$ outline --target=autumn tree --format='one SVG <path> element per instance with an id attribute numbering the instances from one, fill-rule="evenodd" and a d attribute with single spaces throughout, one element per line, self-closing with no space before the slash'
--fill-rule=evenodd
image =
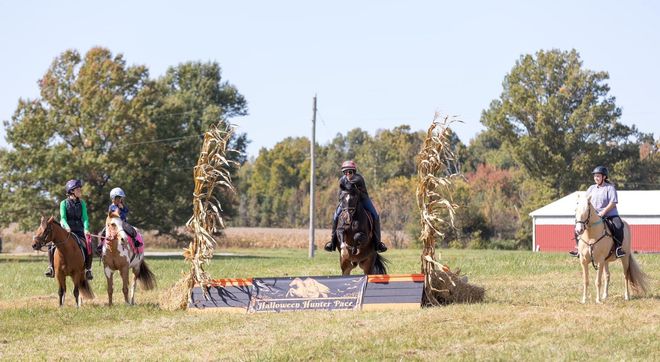
<path id="1" fill-rule="evenodd" d="M 567 194 L 590 183 L 590 169 L 599 164 L 607 165 L 619 175 L 627 175 L 637 163 L 630 161 L 638 157 L 638 140 L 641 136 L 634 127 L 629 127 L 619 122 L 622 113 L 610 91 L 607 72 L 586 70 L 576 50 L 569 51 L 551 50 L 538 52 L 534 55 L 523 55 L 504 79 L 502 93 L 499 99 L 493 101 L 488 109 L 482 113 L 481 121 L 503 145 L 520 168 L 525 171 L 528 177 L 538 179 L 551 185 L 556 191 L 556 196 Z"/>
<path id="2" fill-rule="evenodd" d="M 2 183 L 3 216 L 0 222 L 20 221 L 24 227 L 34 226 L 37 215 L 57 213 L 57 202 L 65 197 L 63 186 L 68 179 L 77 178 L 83 181 L 83 193 L 94 229 L 99 229 L 104 220 L 105 211 L 110 201 L 108 194 L 113 187 L 121 187 L 126 191 L 131 211 L 130 222 L 140 227 L 167 231 L 184 223 L 191 213 L 191 191 L 190 175 L 205 127 L 215 121 L 245 112 L 245 102 L 233 87 L 221 81 L 218 64 L 189 63 L 172 68 L 160 81 L 150 80 L 148 69 L 140 65 L 128 65 L 121 54 L 114 55 L 106 48 L 92 48 L 83 57 L 75 50 L 66 51 L 55 59 L 39 83 L 40 95 L 37 99 L 21 99 L 11 120 L 5 122 L 8 143 L 13 148 L 2 153 L 0 160 L 0 176 Z"/>

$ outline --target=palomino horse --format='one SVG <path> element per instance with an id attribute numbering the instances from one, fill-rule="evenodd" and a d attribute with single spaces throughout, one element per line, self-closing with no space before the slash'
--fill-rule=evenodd
<path id="1" fill-rule="evenodd" d="M 144 260 L 144 253 L 136 251 L 131 244 L 134 242 L 120 237 L 120 228 L 122 228 L 122 222 L 120 218 L 116 217 L 107 217 L 106 222 L 106 239 L 104 244 L 101 258 L 104 266 L 104 271 L 107 281 L 108 304 L 113 305 L 113 272 L 118 270 L 122 279 L 122 290 L 125 302 L 130 305 L 135 304 L 135 294 L 136 282 L 139 281 L 141 286 L 146 290 L 150 290 L 154 288 L 156 283 L 154 275 Z M 134 277 L 130 284 L 130 295 L 129 292 L 129 267 L 132 271 Z"/>
<path id="2" fill-rule="evenodd" d="M 360 194 L 356 187 L 352 187 L 347 191 L 343 191 L 340 196 L 341 212 L 339 216 L 337 231 L 337 236 L 340 243 L 340 265 L 343 275 L 349 275 L 354 268 L 359 265 L 365 275 L 370 274 L 386 274 L 386 259 L 376 252 L 373 237 L 373 222 L 368 215 L 368 213 L 363 207 L 360 201 Z"/>
<path id="3" fill-rule="evenodd" d="M 590 197 L 578 196 L 575 220 L 575 231 L 578 242 L 578 248 L 583 274 L 583 295 L 580 303 L 586 303 L 589 278 L 588 271 L 590 262 L 597 270 L 597 275 L 595 283 L 596 289 L 596 304 L 607 298 L 610 276 L 608 264 L 617 260 L 613 252 L 614 241 L 602 218 L 598 216 L 590 201 Z M 647 276 L 641 269 L 631 253 L 631 237 L 629 225 L 624 221 L 624 238 L 622 247 L 626 254 L 621 260 L 623 265 L 624 277 L 624 300 L 630 300 L 629 287 L 633 288 L 633 293 L 641 295 L 647 292 L 648 286 Z"/>
<path id="4" fill-rule="evenodd" d="M 91 299 L 95 298 L 89 283 L 85 277 L 85 271 L 83 251 L 78 243 L 76 235 L 66 231 L 52 216 L 47 221 L 41 216 L 40 225 L 33 237 L 33 249 L 40 250 L 49 242 L 53 242 L 56 248 L 54 256 L 54 274 L 59 286 L 58 294 L 60 307 L 64 306 L 66 287 L 66 277 L 68 276 L 73 280 L 74 286 L 73 294 L 75 298 L 77 307 L 80 307 L 81 302 L 80 293 L 84 298 Z"/>

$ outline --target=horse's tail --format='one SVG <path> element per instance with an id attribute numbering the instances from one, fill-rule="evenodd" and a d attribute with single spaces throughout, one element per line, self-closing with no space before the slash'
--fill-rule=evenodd
<path id="1" fill-rule="evenodd" d="M 95 296 L 91 288 L 90 284 L 88 280 L 84 278 L 83 277 L 78 287 L 79 293 L 86 299 L 93 299 L 96 297 Z"/>
<path id="2" fill-rule="evenodd" d="M 627 277 L 630 282 L 632 289 L 633 293 L 637 295 L 642 295 L 646 294 L 649 288 L 648 282 L 648 275 L 644 273 L 639 265 L 631 253 L 629 260 L 628 268 L 625 272 Z"/>
<path id="3" fill-rule="evenodd" d="M 386 266 L 389 262 L 387 259 L 380 255 L 381 254 L 376 253 L 376 256 L 374 262 L 373 274 L 387 274 Z"/>
<path id="4" fill-rule="evenodd" d="M 156 285 L 156 280 L 155 276 L 148 266 L 146 262 L 143 259 L 139 266 L 139 269 L 137 275 L 137 279 L 143 289 L 148 290 L 152 290 Z"/>

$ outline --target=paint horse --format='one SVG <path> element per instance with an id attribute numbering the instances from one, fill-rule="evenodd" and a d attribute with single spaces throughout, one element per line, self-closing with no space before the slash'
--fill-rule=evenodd
<path id="1" fill-rule="evenodd" d="M 348 190 L 344 190 L 340 195 L 340 202 L 341 212 L 338 219 L 337 236 L 340 243 L 340 265 L 343 275 L 349 275 L 354 268 L 359 265 L 365 275 L 370 274 L 386 274 L 386 259 L 376 252 L 375 247 L 373 229 L 373 222 L 370 217 L 368 212 L 364 209 L 360 200 L 360 192 L 356 187 L 352 187 Z"/>
<path id="2" fill-rule="evenodd" d="M 596 289 L 596 304 L 607 298 L 610 276 L 608 264 L 617 260 L 614 254 L 614 241 L 611 233 L 605 225 L 605 220 L 598 216 L 597 212 L 591 204 L 589 196 L 579 196 L 575 216 L 575 233 L 578 243 L 578 250 L 583 273 L 583 295 L 580 303 L 586 303 L 589 278 L 589 262 L 593 265 L 597 272 L 595 283 Z M 634 258 L 631 252 L 631 237 L 629 224 L 624 221 L 624 239 L 622 243 L 622 247 L 626 254 L 621 259 L 623 265 L 624 279 L 624 300 L 630 300 L 629 287 L 632 287 L 633 293 L 641 295 L 647 292 L 648 286 L 648 278 Z"/>
<path id="3" fill-rule="evenodd" d="M 80 307 L 82 302 L 81 296 L 87 299 L 94 299 L 94 294 L 88 281 L 85 277 L 85 261 L 84 252 L 82 249 L 83 245 L 80 244 L 76 235 L 67 231 L 51 216 L 47 221 L 41 216 L 40 225 L 33 237 L 33 243 L 32 248 L 35 250 L 40 250 L 50 242 L 54 243 L 56 250 L 54 256 L 54 274 L 59 286 L 58 292 L 59 298 L 59 306 L 62 307 L 65 301 L 66 285 L 66 276 L 70 277 L 74 285 L 73 293 L 76 303 L 76 307 Z"/>
<path id="4" fill-rule="evenodd" d="M 155 276 L 146 263 L 144 257 L 143 246 L 136 248 L 133 240 L 123 232 L 122 226 L 123 222 L 119 217 L 106 217 L 105 240 L 103 241 L 102 254 L 101 258 L 107 282 L 108 304 L 113 305 L 113 276 L 115 271 L 119 271 L 122 281 L 122 289 L 125 303 L 131 305 L 135 304 L 135 292 L 137 281 L 146 290 L 150 290 L 154 288 L 156 284 Z M 129 270 L 133 271 L 133 279 L 129 284 Z M 139 232 L 137 238 L 141 239 Z"/>

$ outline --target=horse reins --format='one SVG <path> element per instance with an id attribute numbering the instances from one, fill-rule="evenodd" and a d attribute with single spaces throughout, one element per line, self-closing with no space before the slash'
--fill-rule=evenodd
<path id="1" fill-rule="evenodd" d="M 589 246 L 589 252 L 591 256 L 591 262 L 595 270 L 598 270 L 598 268 L 595 264 L 593 253 L 593 249 L 596 244 L 600 241 L 607 236 L 611 236 L 607 231 L 606 225 L 603 229 L 603 234 L 596 240 L 592 244 L 582 238 L 580 234 L 575 233 L 576 245 L 580 240 Z M 579 220 L 575 220 L 575 224 L 580 223 L 584 225 L 584 229 L 583 232 L 586 231 L 589 226 L 589 222 L 591 213 L 591 207 L 589 207 L 587 218 L 583 221 Z M 591 225 L 594 226 L 601 224 L 599 223 L 604 223 L 605 219 L 601 217 L 599 221 Z"/>

